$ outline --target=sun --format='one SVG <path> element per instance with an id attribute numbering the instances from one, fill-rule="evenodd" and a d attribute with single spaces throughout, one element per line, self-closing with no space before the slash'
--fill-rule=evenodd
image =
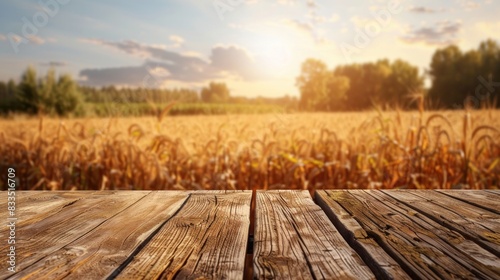
<path id="1" fill-rule="evenodd" d="M 293 45 L 282 38 L 269 36 L 265 36 L 253 42 L 252 47 L 253 53 L 259 62 L 259 63 L 263 63 L 263 67 L 270 72 L 282 71 L 286 70 L 289 66 L 291 62 L 292 56 L 292 49 Z"/>

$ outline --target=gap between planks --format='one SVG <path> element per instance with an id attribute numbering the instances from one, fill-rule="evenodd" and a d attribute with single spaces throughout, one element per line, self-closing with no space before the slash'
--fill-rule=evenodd
<path id="1" fill-rule="evenodd" d="M 457 276 L 479 277 L 486 279 L 495 279 L 499 276 L 498 258 L 480 248 L 477 244 L 470 240 L 460 238 L 458 233 L 445 229 L 426 217 L 418 215 L 423 209 L 413 209 L 418 211 L 414 211 L 397 204 L 402 203 L 391 200 L 390 196 L 381 191 L 339 191 L 331 190 L 329 191 L 320 191 L 317 197 L 318 202 L 323 203 L 323 208 L 327 211 L 330 206 L 325 208 L 325 201 L 333 203 L 336 207 L 337 219 L 356 219 L 352 224 L 347 223 L 350 234 L 347 239 L 355 238 L 350 242 L 364 241 L 363 231 L 359 231 L 357 220 L 362 220 L 362 229 L 367 229 L 368 236 L 372 235 L 380 246 L 386 251 L 414 278 L 424 279 L 431 278 L 451 278 Z M 419 256 L 399 252 L 401 244 L 412 247 L 409 252 L 421 252 Z M 441 267 L 427 265 L 426 261 L 437 264 L 441 262 Z M 455 268 L 448 270 L 446 263 L 451 264 Z M 438 254 L 433 257 L 427 254 L 434 253 Z M 421 262 L 418 258 L 425 258 L 425 262 Z M 436 252 L 435 246 L 441 247 Z M 365 247 L 367 244 L 357 244 Z M 400 222 L 394 223 L 395 218 Z M 468 274 L 470 270 L 474 274 Z"/>
<path id="2" fill-rule="evenodd" d="M 132 256 L 129 260 L 119 271 L 115 271 L 110 278 L 116 279 L 147 278 L 165 278 L 242 279 L 243 277 L 248 238 L 251 192 L 215 191 L 205 191 L 201 192 L 193 192 L 176 214 L 163 224 L 141 249 Z M 155 256 L 154 260 L 151 256 Z"/>
<path id="3" fill-rule="evenodd" d="M 371 269 L 379 279 L 389 279 L 391 275 L 399 275 L 398 279 L 402 279 L 409 276 L 403 272 L 398 271 L 397 264 L 391 263 L 390 258 L 382 252 L 376 250 L 372 248 L 368 248 L 371 242 L 375 240 L 369 241 L 371 238 L 370 232 L 357 231 L 351 231 L 357 235 L 355 236 L 351 236 L 343 234 L 343 237 L 349 244 L 363 259 L 364 263 L 369 265 Z M 128 257 L 119 268 L 112 271 L 109 277 L 111 279 L 119 275 L 122 270 L 129 264 L 131 263 L 135 256 L 137 256 L 154 238 L 171 218 L 176 216 L 184 207 L 188 201 L 187 198 L 171 217 L 166 220 L 151 233 L 148 236 L 145 240 L 140 243 L 132 253 L 128 255 Z M 76 197 L 68 202 L 64 202 L 55 200 L 50 208 L 49 212 L 53 215 L 65 208 L 72 208 L 84 199 Z M 352 221 L 342 220 L 342 222 L 335 221 L 330 217 L 323 201 L 318 200 L 318 192 L 317 190 L 315 201 L 324 211 L 330 219 L 329 219 L 340 232 L 347 230 L 341 226 L 351 226 L 355 228 L 357 226 L 352 224 Z M 248 279 L 254 274 L 252 269 L 255 265 L 254 261 L 254 265 L 249 268 L 245 265 L 243 273 L 243 278 Z M 251 223 L 247 235 L 247 244 L 245 248 L 249 250 L 250 243 L 249 242 L 253 228 Z M 472 206 L 480 207 L 475 203 L 471 203 L 463 198 L 453 197 L 458 201 L 463 201 L 468 203 Z M 366 239 L 367 243 L 363 242 L 361 245 L 352 241 L 360 238 L 360 236 Z M 370 260 L 377 260 L 381 265 L 377 267 L 370 266 Z M 252 204 L 256 203 L 257 195 L 254 191 L 251 197 Z M 366 254 L 369 250 L 372 258 L 373 259 L 363 258 L 363 254 Z M 249 215 L 255 217 L 255 207 L 250 206 L 251 211 Z M 480 208 L 491 211 L 492 206 L 484 205 Z M 37 219 L 39 213 L 26 213 Z M 438 192 L 442 195 L 446 195 L 452 197 L 448 192 Z M 61 192 L 53 195 L 54 196 L 60 195 L 64 196 L 68 194 Z M 247 251 L 246 258 L 246 265 L 249 263 L 249 255 Z M 492 190 L 491 195 L 499 195 L 500 192 L 493 192 Z M 90 196 L 92 192 L 87 192 L 84 196 Z M 29 194 L 26 198 L 37 196 Z M 405 204 L 403 199 L 397 200 L 404 204 Z M 109 220 L 121 213 L 118 213 L 107 220 Z M 48 197 L 41 195 L 46 199 L 52 197 L 52 195 Z M 121 212 L 125 211 L 132 205 L 130 205 Z M 497 208 L 493 207 L 493 211 L 498 210 Z M 252 223 L 255 219 L 249 219 Z M 299 228 L 294 227 L 296 231 Z M 310 265 L 309 267 L 310 271 L 312 269 Z M 77 242 L 81 237 L 76 240 Z M 418 210 L 416 207 L 414 210 Z M 340 209 L 346 210 L 345 208 Z"/>

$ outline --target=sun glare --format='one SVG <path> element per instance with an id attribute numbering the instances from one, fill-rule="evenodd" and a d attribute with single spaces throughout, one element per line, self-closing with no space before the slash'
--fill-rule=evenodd
<path id="1" fill-rule="evenodd" d="M 279 74 L 275 71 L 283 71 L 287 69 L 291 62 L 292 56 L 292 51 L 291 49 L 292 45 L 281 38 L 267 36 L 253 43 L 253 48 L 252 48 L 255 56 L 266 65 L 265 69 L 270 72 L 274 74 Z"/>

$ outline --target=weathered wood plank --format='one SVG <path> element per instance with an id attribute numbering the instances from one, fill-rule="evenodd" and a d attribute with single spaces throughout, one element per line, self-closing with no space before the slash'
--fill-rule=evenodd
<path id="1" fill-rule="evenodd" d="M 500 196 L 500 189 L 488 189 L 483 191 L 487 192 Z"/>
<path id="2" fill-rule="evenodd" d="M 470 190 L 435 190 L 445 195 L 450 196 L 473 205 L 493 212 L 500 215 L 500 191 L 494 191 Z"/>
<path id="3" fill-rule="evenodd" d="M 123 211 L 112 217 L 82 237 L 56 251 L 20 272 L 16 277 L 26 277 L 37 279 L 44 277 L 52 279 L 59 279 L 65 277 L 76 279 L 102 279 L 108 276 L 127 260 L 130 255 L 158 228 L 172 216 L 182 205 L 188 196 L 189 192 L 169 191 L 156 191 L 150 193 Z"/>
<path id="4" fill-rule="evenodd" d="M 16 208 L 15 212 L 17 219 L 16 224 L 17 228 L 27 225 L 33 224 L 39 221 L 59 212 L 65 207 L 74 203 L 79 200 L 91 195 L 94 192 L 80 192 L 62 191 L 52 192 L 30 191 L 32 192 L 24 191 L 18 191 L 16 194 Z M 7 211 L 0 211 L 3 216 L 0 216 L 0 219 L 4 220 L 7 219 Z M 9 229 L 3 227 L 0 230 L 0 237 Z M 3 203 L 1 207 L 0 209 L 7 209 L 7 203 Z M 5 196 L 5 201 L 7 200 Z"/>
<path id="5" fill-rule="evenodd" d="M 374 275 L 355 252 L 347 243 L 331 223 L 321 208 L 314 203 L 307 191 L 257 191 L 256 206 L 256 215 L 254 247 L 254 278 L 263 279 L 373 279 Z"/>
<path id="6" fill-rule="evenodd" d="M 465 278 L 498 279 L 500 275 L 495 264 L 499 259 L 473 242 L 466 239 L 458 233 L 442 226 L 397 201 L 381 191 L 359 191 L 341 191 L 331 196 L 362 224 L 365 230 L 370 233 L 384 249 L 415 279 L 448 279 Z"/>
<path id="7" fill-rule="evenodd" d="M 158 232 L 130 261 L 122 270 L 115 273 L 117 279 L 155 279 L 162 278 L 170 279 L 174 278 L 185 279 L 239 279 L 243 279 L 249 222 L 251 195 L 251 191 L 240 192 L 209 191 L 205 192 L 192 192 L 183 206 Z"/>
<path id="8" fill-rule="evenodd" d="M 386 193 L 399 201 L 439 223 L 453 230 L 455 230 L 477 243 L 498 257 L 500 257 L 500 215 L 494 213 L 461 201 L 431 190 L 427 191 L 386 191 Z"/>
<path id="9" fill-rule="evenodd" d="M 62 210 L 36 223 L 27 225 L 17 228 L 16 237 L 16 254 L 17 271 L 21 271 L 41 259 L 48 256 L 59 249 L 85 235 L 90 231 L 111 217 L 122 211 L 147 194 L 149 192 L 119 192 L 107 191 L 105 192 L 97 192 L 63 208 Z M 6 255 L 2 254 L 0 257 L 0 262 L 5 263 Z M 10 276 L 10 274 L 6 275 L 1 270 L 0 278 Z M 5 252 L 7 247 L 2 246 L 0 251 Z"/>
<path id="10" fill-rule="evenodd" d="M 412 279 L 391 256 L 390 257 L 364 229 L 349 212 L 344 209 L 332 196 L 339 192 L 329 192 L 322 190 L 318 190 L 315 194 L 316 201 L 342 235 L 348 242 L 358 253 L 364 261 L 371 269 L 379 279 Z"/>
<path id="11" fill-rule="evenodd" d="M 29 197 L 43 194 L 43 196 L 49 196 L 51 195 L 46 192 L 41 192 L 43 191 L 38 192 L 30 191 L 14 191 L 15 196 L 17 201 L 21 201 L 23 202 Z M 7 203 L 8 191 L 0 191 L 0 209 L 4 209 L 7 207 Z M 5 215 L 4 214 L 4 213 L 0 213 L 0 215 Z M 0 219 L 4 217 L 0 216 Z"/>

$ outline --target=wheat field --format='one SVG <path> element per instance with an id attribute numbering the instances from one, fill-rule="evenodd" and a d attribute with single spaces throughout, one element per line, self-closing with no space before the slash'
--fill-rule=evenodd
<path id="1" fill-rule="evenodd" d="M 396 112 L 330 113 L 204 116 L 166 116 L 135 118 L 80 119 L 18 118 L 0 120 L 0 170 L 4 173 L 8 167 L 15 167 L 19 190 L 87 190 L 116 189 L 124 190 L 189 189 L 302 189 L 338 188 L 353 189 L 361 188 L 458 189 L 498 189 L 500 185 L 500 111 L 490 110 L 474 111 Z M 6 173 L 1 175 L 0 188 L 6 189 Z"/>

